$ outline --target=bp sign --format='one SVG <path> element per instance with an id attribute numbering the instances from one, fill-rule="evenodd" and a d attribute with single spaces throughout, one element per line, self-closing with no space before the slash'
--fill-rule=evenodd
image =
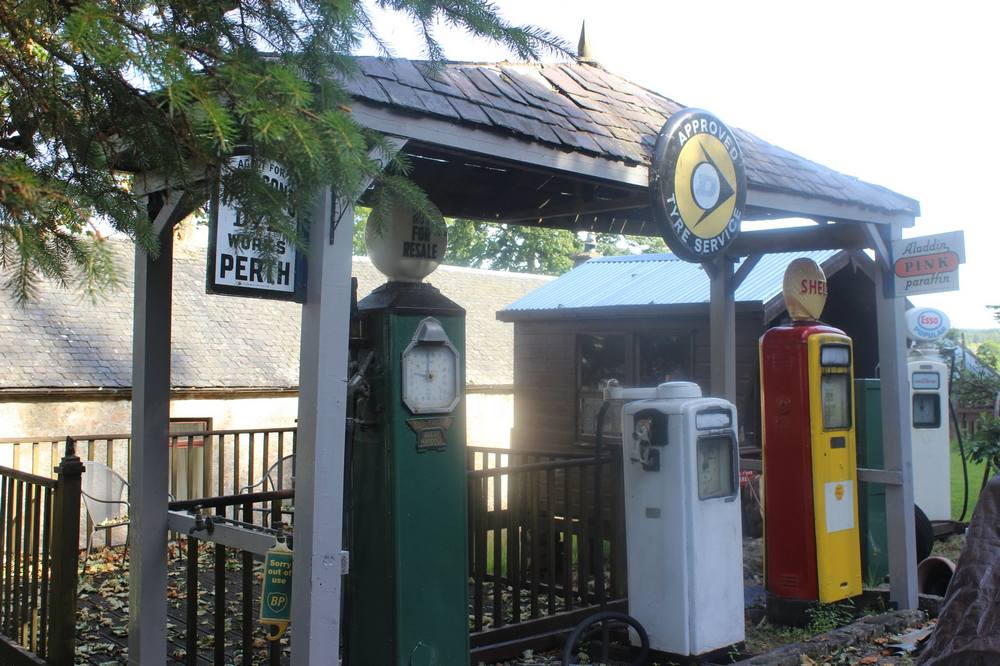
<path id="1" fill-rule="evenodd" d="M 687 109 L 674 114 L 660 131 L 654 149 L 650 175 L 650 189 L 654 213 L 668 246 L 679 257 L 687 261 L 704 262 L 722 254 L 738 236 L 746 197 L 746 179 L 742 153 L 734 136 L 727 126 L 710 113 L 695 109 Z"/>
<path id="2" fill-rule="evenodd" d="M 266 552 L 264 561 L 259 620 L 262 625 L 275 627 L 277 632 L 268 634 L 268 640 L 278 640 L 283 634 L 290 622 L 291 608 L 292 576 L 293 552 L 281 541 Z"/>

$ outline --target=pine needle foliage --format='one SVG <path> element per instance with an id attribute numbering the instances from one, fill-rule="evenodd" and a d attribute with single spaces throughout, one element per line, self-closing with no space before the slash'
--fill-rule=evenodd
<path id="1" fill-rule="evenodd" d="M 40 276 L 93 293 L 116 282 L 115 270 L 97 221 L 112 226 L 155 255 L 158 246 L 142 199 L 133 195 L 133 173 L 153 173 L 171 188 L 184 188 L 204 202 L 213 176 L 220 175 L 226 196 L 251 213 L 247 232 L 266 241 L 269 229 L 289 233 L 301 247 L 292 213 L 306 206 L 320 186 L 330 185 L 338 192 L 354 192 L 368 177 L 384 185 L 383 205 L 401 199 L 432 220 L 441 215 L 405 177 L 407 164 L 395 159 L 384 172 L 370 150 L 389 152 L 383 138 L 359 126 L 350 116 L 350 99 L 341 82 L 354 73 L 350 53 L 368 36 L 388 51 L 364 2 L 351 0 L 0 0 L 0 278 L 11 295 L 22 302 L 35 295 Z M 565 53 L 565 45 L 542 29 L 508 24 L 488 0 L 370 0 L 370 5 L 407 15 L 423 36 L 428 58 L 444 58 L 433 29 L 444 22 L 501 44 L 521 59 L 535 59 L 543 52 Z M 287 171 L 291 188 L 279 197 L 254 167 L 265 160 L 278 161 Z M 240 150 L 253 155 L 252 166 L 240 170 L 223 168 L 229 156 Z M 375 222 L 385 217 L 384 209 L 375 211 Z"/>

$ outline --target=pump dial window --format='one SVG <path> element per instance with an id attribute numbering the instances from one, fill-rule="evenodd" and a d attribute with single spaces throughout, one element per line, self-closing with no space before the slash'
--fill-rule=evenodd
<path id="1" fill-rule="evenodd" d="M 415 413 L 443 412 L 452 410 L 457 394 L 457 359 L 455 353 L 449 347 L 442 345 L 421 345 L 410 349 L 403 361 L 403 397 L 408 407 Z"/>
<path id="2" fill-rule="evenodd" d="M 823 424 L 824 430 L 841 430 L 850 428 L 851 424 L 850 375 L 843 373 L 824 373 L 821 378 L 821 401 Z"/>
<path id="3" fill-rule="evenodd" d="M 697 430 L 714 430 L 732 427 L 732 419 L 731 414 L 727 411 L 708 410 L 697 413 L 695 418 Z"/>
<path id="4" fill-rule="evenodd" d="M 461 395 L 461 368 L 458 352 L 451 343 L 441 323 L 433 317 L 427 317 L 419 323 L 410 343 L 403 352 L 401 361 L 402 387 L 402 401 L 415 414 L 450 412 L 458 405 Z"/>
<path id="5" fill-rule="evenodd" d="M 912 399 L 912 404 L 913 424 L 915 428 L 933 429 L 941 426 L 941 415 L 940 396 L 936 393 L 914 393 Z"/>
<path id="6" fill-rule="evenodd" d="M 698 438 L 696 455 L 698 495 L 701 500 L 726 497 L 735 497 L 737 490 L 737 483 L 735 469 L 735 452 L 734 441 L 731 436 L 711 436 Z"/>
<path id="7" fill-rule="evenodd" d="M 916 390 L 938 390 L 940 387 L 940 375 L 936 372 L 919 372 L 912 372 L 911 383 L 912 388 Z"/>
<path id="8" fill-rule="evenodd" d="M 831 344 L 827 345 L 822 345 L 820 351 L 820 362 L 823 367 L 846 367 L 850 365 L 850 346 L 839 344 Z"/>

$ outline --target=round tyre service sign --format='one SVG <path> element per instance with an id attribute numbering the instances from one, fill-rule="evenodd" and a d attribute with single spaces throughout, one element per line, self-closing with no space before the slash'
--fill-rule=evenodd
<path id="1" fill-rule="evenodd" d="M 650 189 L 654 214 L 669 247 L 681 259 L 694 262 L 702 262 L 721 254 L 738 237 L 746 196 L 746 178 L 742 153 L 735 137 L 726 125 L 710 113 L 695 108 L 676 112 L 662 128 L 655 144 L 650 172 Z"/>

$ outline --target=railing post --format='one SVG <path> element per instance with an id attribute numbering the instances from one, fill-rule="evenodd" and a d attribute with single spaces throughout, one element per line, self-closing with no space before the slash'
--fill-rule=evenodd
<path id="1" fill-rule="evenodd" d="M 72 437 L 67 437 L 64 457 L 55 469 L 57 476 L 52 523 L 51 564 L 51 578 L 49 596 L 47 661 L 54 666 L 73 666 L 75 659 L 75 640 L 77 597 L 77 583 L 79 559 L 80 507 L 83 465 L 75 450 L 75 442 Z"/>

